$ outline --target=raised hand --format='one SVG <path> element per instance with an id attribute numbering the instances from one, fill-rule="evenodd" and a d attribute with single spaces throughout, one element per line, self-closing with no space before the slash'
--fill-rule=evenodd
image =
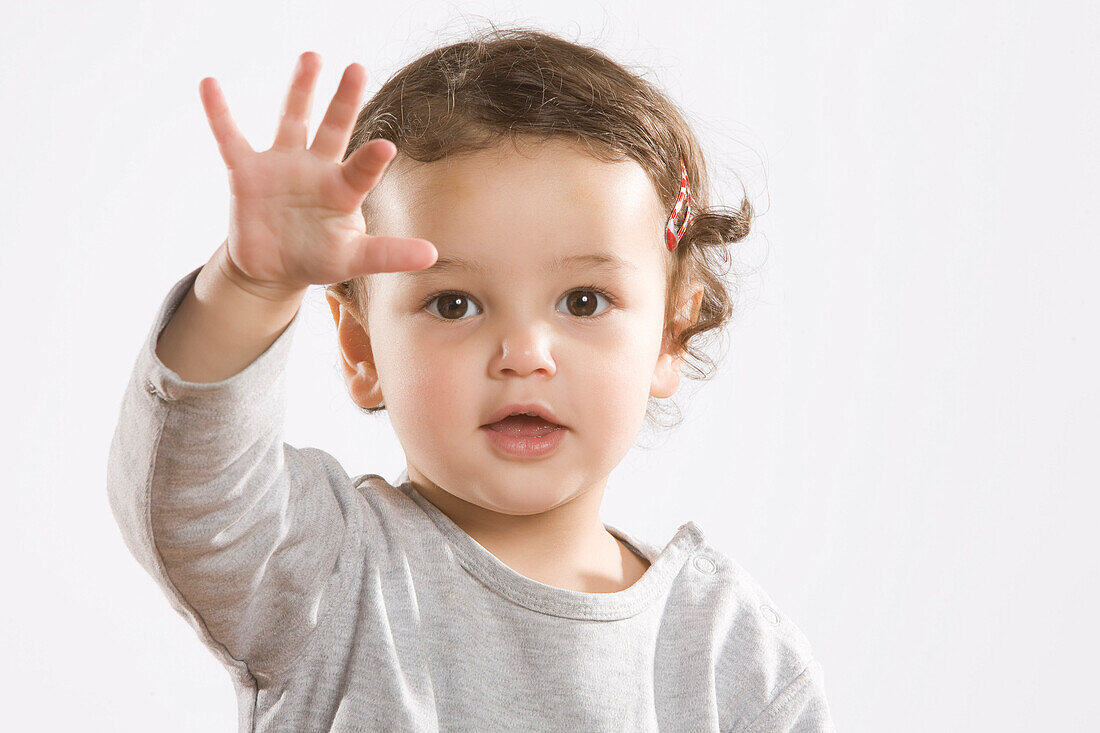
<path id="1" fill-rule="evenodd" d="M 351 135 L 367 71 L 356 62 L 347 67 L 311 145 L 307 150 L 308 116 L 321 61 L 317 53 L 305 52 L 299 56 L 272 148 L 257 154 L 238 130 L 215 78 L 207 77 L 200 82 L 200 94 L 207 118 L 228 170 L 231 194 L 227 260 L 240 285 L 266 295 L 303 291 L 309 284 L 330 284 L 370 273 L 423 269 L 434 263 L 439 253 L 428 240 L 367 235 L 361 205 L 367 194 L 377 185 L 397 149 L 389 140 L 375 139 L 359 147 L 346 161 L 340 162 Z"/>

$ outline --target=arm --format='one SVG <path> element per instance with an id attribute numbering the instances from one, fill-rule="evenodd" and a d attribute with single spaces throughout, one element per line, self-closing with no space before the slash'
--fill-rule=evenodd
<path id="1" fill-rule="evenodd" d="M 197 277 L 160 335 L 156 345 L 156 354 L 165 367 L 174 372 L 184 381 L 207 383 L 223 381 L 240 372 L 268 349 L 296 316 L 307 289 L 303 288 L 285 291 L 265 290 L 254 284 L 248 284 L 227 255 L 227 239 L 200 270 Z"/>
<path id="2" fill-rule="evenodd" d="M 258 154 L 239 131 L 215 79 L 204 78 L 198 87 L 207 118 L 230 176 L 230 234 L 209 263 L 180 280 L 168 295 L 140 352 L 124 396 L 107 466 L 110 504 L 130 550 L 224 664 L 245 674 L 274 676 L 296 658 L 331 609 L 353 587 L 351 574 L 361 571 L 362 514 L 355 487 L 333 456 L 314 448 L 297 449 L 283 442 L 284 388 L 283 371 L 303 295 L 309 285 L 339 282 L 366 274 L 421 269 L 432 265 L 438 253 L 427 240 L 367 235 L 361 206 L 398 150 L 392 142 L 375 138 L 347 151 L 366 74 L 359 63 L 348 66 L 310 148 L 306 148 L 312 93 L 321 58 L 309 51 L 299 56 L 272 148 Z"/>
<path id="3" fill-rule="evenodd" d="M 771 731 L 779 731 L 801 733 L 832 733 L 835 729 L 825 695 L 823 673 L 820 663 L 813 659 L 772 701 L 747 727 L 746 731 L 765 733 Z"/>
<path id="4" fill-rule="evenodd" d="M 360 527 L 351 480 L 328 454 L 311 449 L 300 450 L 283 443 L 284 368 L 300 309 L 252 302 L 214 277 L 209 264 L 179 280 L 165 299 L 137 359 L 123 399 L 108 459 L 107 487 L 112 510 L 131 552 L 224 665 L 257 675 L 278 673 L 300 652 L 329 609 L 345 594 L 351 563 L 336 563 L 341 552 L 354 552 Z M 188 381 L 160 360 L 159 353 L 196 380 Z"/>

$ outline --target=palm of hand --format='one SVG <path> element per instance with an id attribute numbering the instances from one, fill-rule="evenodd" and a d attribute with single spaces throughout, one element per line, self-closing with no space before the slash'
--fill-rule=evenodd
<path id="1" fill-rule="evenodd" d="M 420 239 L 366 235 L 361 206 L 366 195 L 376 186 L 397 150 L 391 142 L 377 138 L 361 146 L 345 161 L 340 161 L 350 136 L 366 74 L 358 63 L 348 66 L 310 148 L 305 147 L 313 87 L 320 68 L 320 57 L 308 51 L 300 56 L 272 148 L 257 154 L 237 129 L 215 79 L 203 79 L 199 88 L 206 114 L 229 173 L 231 197 L 228 255 L 237 275 L 247 286 L 277 292 L 297 291 L 311 284 L 339 282 L 369 273 L 419 269 L 433 264 L 438 254 L 430 242 Z"/>

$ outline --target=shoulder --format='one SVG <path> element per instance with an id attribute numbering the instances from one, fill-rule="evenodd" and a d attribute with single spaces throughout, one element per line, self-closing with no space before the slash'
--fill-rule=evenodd
<path id="1" fill-rule="evenodd" d="M 424 543 L 426 538 L 438 536 L 438 529 L 428 514 L 413 497 L 415 492 L 410 491 L 403 481 L 404 473 L 393 483 L 379 474 L 368 473 L 356 476 L 352 481 L 356 497 L 363 507 L 367 532 L 374 538 L 376 551 L 391 550 L 399 546 L 407 549 L 407 545 Z"/>
<path id="2" fill-rule="evenodd" d="M 725 647 L 739 658 L 758 659 L 779 650 L 783 654 L 773 662 L 787 662 L 787 666 L 801 670 L 813 655 L 812 645 L 801 630 L 785 613 L 756 578 L 735 560 L 708 542 L 703 538 L 692 552 L 686 567 L 688 581 L 680 591 L 691 594 L 696 613 L 705 614 Z"/>
<path id="3" fill-rule="evenodd" d="M 344 501 L 355 501 L 372 506 L 385 513 L 390 513 L 399 507 L 408 505 L 408 497 L 380 475 L 371 473 L 351 476 L 337 458 L 324 450 L 313 447 L 302 447 L 286 453 L 285 458 L 292 462 L 291 474 L 327 487 Z"/>
<path id="4" fill-rule="evenodd" d="M 696 620 L 710 627 L 716 698 L 722 720 L 733 723 L 730 729 L 740 730 L 755 720 L 771 716 L 776 708 L 802 704 L 797 701 L 821 690 L 821 668 L 815 659 L 810 641 L 763 587 L 743 566 L 704 540 L 689 562 L 697 611 L 707 615 Z"/>
<path id="5" fill-rule="evenodd" d="M 365 535 L 376 541 L 391 534 L 419 529 L 417 521 L 423 517 L 409 497 L 379 474 L 369 473 L 351 476 L 336 457 L 324 450 L 312 446 L 285 451 L 284 458 L 287 462 L 291 480 L 308 486 L 314 497 L 314 501 L 321 500 L 321 495 L 334 497 L 344 517 L 345 526 L 353 533 Z"/>

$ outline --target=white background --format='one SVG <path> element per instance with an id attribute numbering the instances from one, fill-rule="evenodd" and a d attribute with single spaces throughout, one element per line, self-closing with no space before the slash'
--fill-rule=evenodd
<path id="1" fill-rule="evenodd" d="M 710 353 L 723 357 L 717 378 L 681 389 L 684 425 L 666 435 L 645 435 L 610 479 L 602 517 L 663 547 L 680 524 L 695 520 L 710 542 L 746 568 L 808 637 L 824 667 L 832 714 L 843 731 L 1078 731 L 1095 724 L 1097 639 L 1098 335 L 1099 17 L 1096 4 L 1019 2 L 701 2 L 378 3 L 289 0 L 276 3 L 5 3 L 0 38 L 2 169 L 4 464 L 2 715 L 5 730 L 235 731 L 236 705 L 229 676 L 127 551 L 108 506 L 104 468 L 123 390 L 157 308 L 171 285 L 210 256 L 226 235 L 229 182 L 199 99 L 199 80 L 216 77 L 242 131 L 257 151 L 269 147 L 296 55 L 310 49 L 322 55 L 310 140 L 348 63 L 366 66 L 369 95 L 404 62 L 487 24 L 529 24 L 598 46 L 622 62 L 649 70 L 696 124 L 728 203 L 737 203 L 739 173 L 760 213 L 751 241 L 738 248 L 746 279 L 737 320 Z M 374 471 L 394 480 L 405 461 L 387 418 L 369 419 L 354 408 L 337 373 L 334 326 L 318 288 L 309 295 L 288 368 L 287 443 L 325 448 L 353 475 Z"/>

